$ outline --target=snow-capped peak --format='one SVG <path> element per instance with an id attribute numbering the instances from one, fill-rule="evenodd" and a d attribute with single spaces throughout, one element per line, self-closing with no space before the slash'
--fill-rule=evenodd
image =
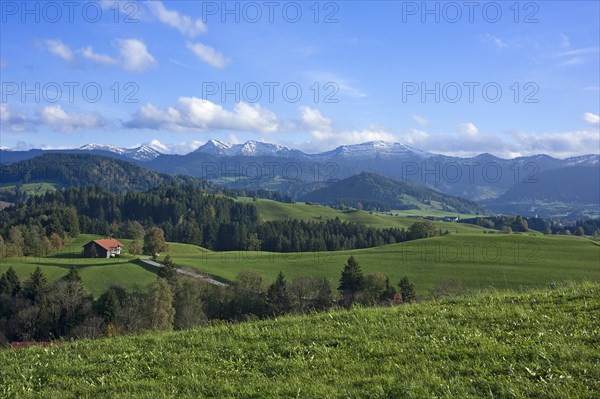
<path id="1" fill-rule="evenodd" d="M 8 147 L 0 146 L 0 151 L 2 151 L 13 152 L 14 150 Z"/>
<path id="2" fill-rule="evenodd" d="M 564 160 L 567 166 L 596 166 L 600 165 L 600 155 L 596 154 L 585 155 L 581 156 L 571 157 Z"/>
<path id="3" fill-rule="evenodd" d="M 78 148 L 81 150 L 94 151 L 106 151 L 122 155 L 125 151 L 125 150 L 119 147 L 112 145 L 104 145 L 92 143 L 91 144 L 87 144 Z"/>
<path id="4" fill-rule="evenodd" d="M 198 148 L 195 152 L 217 155 L 236 156 L 285 156 L 290 154 L 293 150 L 281 145 L 268 143 L 252 140 L 246 142 L 242 144 L 231 144 L 216 140 L 210 140 L 202 146 Z"/>
<path id="5" fill-rule="evenodd" d="M 428 153 L 397 142 L 387 142 L 378 140 L 352 145 L 344 145 L 324 154 L 341 156 L 347 158 L 360 158 L 383 157 L 388 158 L 398 156 L 414 156 L 423 158 L 432 155 Z"/>
<path id="6" fill-rule="evenodd" d="M 132 159 L 142 161 L 148 161 L 153 159 L 161 155 L 161 153 L 154 149 L 148 146 L 144 145 L 138 147 L 132 148 L 122 148 L 117 146 L 111 145 L 91 144 L 87 144 L 78 148 L 79 150 L 90 151 L 104 151 L 114 153 Z"/>
<path id="7" fill-rule="evenodd" d="M 218 155 L 225 155 L 228 149 L 229 149 L 233 146 L 226 142 L 221 141 L 217 140 L 211 139 L 194 151 L 195 152 L 205 153 L 209 154 Z"/>

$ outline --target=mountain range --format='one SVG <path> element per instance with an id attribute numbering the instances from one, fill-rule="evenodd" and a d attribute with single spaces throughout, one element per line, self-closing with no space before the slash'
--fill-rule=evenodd
<path id="1" fill-rule="evenodd" d="M 574 167 L 599 169 L 600 155 L 592 154 L 560 159 L 543 154 L 511 159 L 503 159 L 486 153 L 471 157 L 455 157 L 427 152 L 399 143 L 374 141 L 353 145 L 343 145 L 329 151 L 311 154 L 280 145 L 256 141 L 248 141 L 242 144 L 232 144 L 216 140 L 211 140 L 186 155 L 163 154 L 147 145 L 129 149 L 115 146 L 90 144 L 75 149 L 18 151 L 0 148 L 0 163 L 12 163 L 49 153 L 84 153 L 107 156 L 131 162 L 157 172 L 175 175 L 187 175 L 208 180 L 225 187 L 250 190 L 267 189 L 298 198 L 303 198 L 310 193 L 339 181 L 365 172 L 378 174 L 397 181 L 425 187 L 447 194 L 475 201 L 502 212 L 523 211 L 525 201 L 555 201 L 555 196 L 550 197 L 548 187 L 565 192 L 559 182 L 575 180 L 594 174 L 584 173 Z M 577 210 L 580 205 L 593 206 L 598 204 L 583 204 L 588 198 L 595 198 L 598 181 L 583 184 L 584 192 L 575 197 L 563 194 L 565 206 Z M 516 185 L 521 203 L 518 208 L 513 208 L 516 199 L 511 195 L 503 196 Z M 544 174 L 554 170 L 558 173 Z M 540 176 L 545 178 L 540 184 Z"/>

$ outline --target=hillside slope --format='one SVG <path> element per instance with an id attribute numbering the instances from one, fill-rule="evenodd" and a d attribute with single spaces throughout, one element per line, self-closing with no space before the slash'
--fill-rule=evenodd
<path id="1" fill-rule="evenodd" d="M 456 213 L 487 213 L 485 208 L 471 201 L 443 193 L 421 186 L 395 180 L 378 174 L 364 172 L 334 183 L 330 185 L 307 194 L 303 199 L 304 200 L 327 204 L 344 204 L 356 207 L 359 203 L 366 209 L 423 209 L 434 208 Z"/>
<path id="2" fill-rule="evenodd" d="M 56 153 L 42 155 L 38 157 L 10 164 L 0 164 L 0 185 L 19 184 L 25 184 L 29 182 L 43 182 L 54 183 L 60 186 L 88 186 L 97 185 L 105 189 L 118 193 L 147 190 L 159 186 L 174 182 L 189 183 L 208 186 L 208 183 L 195 178 L 162 174 L 149 170 L 128 162 L 107 157 L 89 154 L 65 154 Z"/>
<path id="3" fill-rule="evenodd" d="M 534 200 L 547 201 L 576 202 L 588 204 L 600 203 L 600 168 L 596 167 L 589 167 L 576 166 L 572 167 L 562 168 L 547 171 L 540 173 L 533 182 L 526 183 L 522 182 L 516 184 L 494 202 L 502 203 Z"/>
<path id="4" fill-rule="evenodd" d="M 600 368 L 597 364 L 600 284 L 585 283 L 556 290 L 543 290 L 526 294 L 493 293 L 442 302 L 373 309 L 358 309 L 207 328 L 201 330 L 77 342 L 55 347 L 0 351 L 0 396 L 20 398 L 55 397 L 149 398 L 154 397 L 190 398 L 211 397 L 244 398 L 424 398 L 541 397 L 546 398 L 597 397 L 600 391 Z"/>

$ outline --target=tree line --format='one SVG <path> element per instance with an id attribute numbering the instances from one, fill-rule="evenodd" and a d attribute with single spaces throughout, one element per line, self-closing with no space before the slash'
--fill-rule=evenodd
<path id="1" fill-rule="evenodd" d="M 336 300 L 329 280 L 324 277 L 310 276 L 297 277 L 288 282 L 281 271 L 273 282 L 267 283 L 259 274 L 249 271 L 241 271 L 230 286 L 218 286 L 177 274 L 172 258 L 166 257 L 157 279 L 142 290 L 127 291 L 118 286 L 112 286 L 95 300 L 85 287 L 77 269 L 71 267 L 65 277 L 50 283 L 39 266 L 24 280 L 19 279 L 12 267 L 0 276 L 0 344 L 16 341 L 44 341 L 80 338 L 94 338 L 151 331 L 165 331 L 189 329 L 217 322 L 234 322 L 261 319 L 289 314 L 300 314 L 359 304 L 366 306 L 378 306 L 412 302 L 416 300 L 415 288 L 405 276 L 395 286 L 381 273 L 364 275 L 356 259 L 350 256 L 342 271 L 337 289 L 340 294 Z"/>
<path id="2" fill-rule="evenodd" d="M 217 251 L 240 250 L 260 250 L 282 252 L 340 250 L 364 248 L 433 236 L 439 233 L 431 222 L 416 222 L 414 226 L 427 225 L 426 230 L 414 228 L 407 230 L 395 228 L 378 229 L 355 223 L 343 222 L 338 219 L 323 221 L 308 221 L 289 220 L 264 222 L 253 204 L 240 202 L 224 195 L 206 194 L 201 188 L 193 186 L 167 185 L 145 192 L 118 194 L 97 187 L 73 187 L 30 198 L 24 203 L 15 204 L 0 213 L 0 255 L 9 257 L 22 256 L 42 256 L 59 249 L 64 241 L 74 237 L 81 232 L 106 236 L 140 239 L 139 226 L 146 230 L 156 226 L 163 231 L 166 240 L 197 245 Z"/>

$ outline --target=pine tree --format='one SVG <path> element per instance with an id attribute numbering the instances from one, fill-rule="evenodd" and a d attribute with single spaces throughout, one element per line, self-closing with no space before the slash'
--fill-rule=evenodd
<path id="1" fill-rule="evenodd" d="M 176 281 L 177 275 L 177 269 L 170 255 L 167 255 L 163 261 L 163 267 L 159 270 L 158 274 L 159 278 L 165 278 L 168 282 L 172 284 Z"/>
<path id="2" fill-rule="evenodd" d="M 282 272 L 280 271 L 274 283 L 269 286 L 266 297 L 266 302 L 269 314 L 278 315 L 283 314 L 289 311 L 291 307 L 291 303 L 285 278 Z"/>
<path id="3" fill-rule="evenodd" d="M 0 295 L 3 294 L 14 296 L 21 290 L 21 285 L 19 280 L 12 266 L 0 277 Z"/>
<path id="4" fill-rule="evenodd" d="M 71 266 L 69 270 L 67 275 L 65 276 L 65 280 L 69 282 L 77 282 L 82 283 L 82 280 L 79 274 L 79 271 L 73 266 Z"/>
<path id="5" fill-rule="evenodd" d="M 363 289 L 364 283 L 364 276 L 360 267 L 355 258 L 352 255 L 348 260 L 342 272 L 338 289 L 342 295 L 346 296 L 349 300 L 351 304 L 354 300 L 355 295 Z"/>
<path id="6" fill-rule="evenodd" d="M 386 277 L 385 282 L 385 289 L 382 294 L 381 293 L 380 299 L 384 301 L 392 301 L 394 298 L 396 294 L 396 290 L 390 283 L 389 278 Z"/>
<path id="7" fill-rule="evenodd" d="M 30 299 L 37 299 L 41 291 L 47 283 L 46 277 L 41 270 L 39 265 L 30 275 L 25 282 L 25 291 Z"/>
<path id="8" fill-rule="evenodd" d="M 398 284 L 402 298 L 403 302 L 412 302 L 416 300 L 416 295 L 415 291 L 414 286 L 409 280 L 407 276 L 403 276 L 405 277 L 402 277 Z"/>

